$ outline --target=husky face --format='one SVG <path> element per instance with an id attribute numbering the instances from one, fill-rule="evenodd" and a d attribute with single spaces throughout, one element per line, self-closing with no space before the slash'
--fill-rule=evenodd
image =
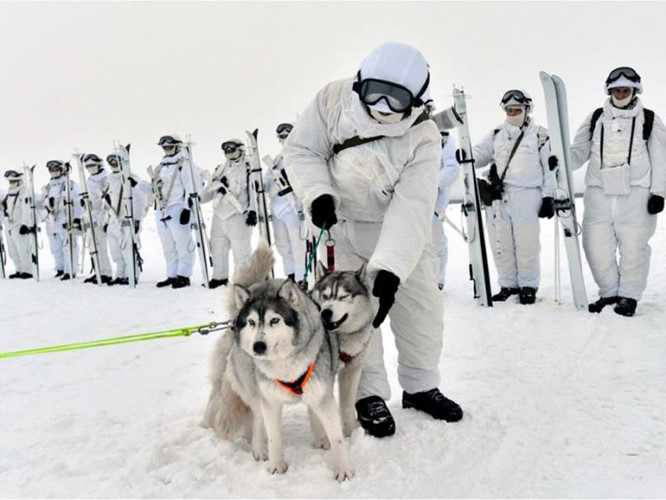
<path id="1" fill-rule="evenodd" d="M 370 295 L 370 290 L 365 263 L 357 271 L 339 271 L 329 272 L 322 263 L 318 261 L 316 271 L 317 281 L 314 286 L 312 293 L 313 300 L 320 306 L 323 325 L 327 331 L 350 332 L 356 331 L 366 325 L 374 315 L 374 310 Z"/>
<path id="2" fill-rule="evenodd" d="M 285 359 L 294 353 L 294 347 L 299 343 L 299 331 L 300 323 L 298 313 L 296 309 L 301 299 L 295 286 L 290 280 L 286 280 L 277 288 L 274 283 L 267 282 L 251 289 L 238 285 L 234 285 L 234 293 L 239 312 L 236 318 L 234 329 L 237 341 L 241 348 L 252 357 L 268 360 Z"/>

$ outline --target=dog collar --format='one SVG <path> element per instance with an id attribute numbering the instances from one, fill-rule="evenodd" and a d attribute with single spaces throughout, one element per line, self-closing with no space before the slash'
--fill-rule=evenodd
<path id="1" fill-rule="evenodd" d="M 277 379 L 276 378 L 276 383 L 294 395 L 299 396 L 303 394 L 303 389 L 307 384 L 311 376 L 315 366 L 314 360 L 309 366 L 307 371 L 297 379 L 291 382 L 287 382 Z"/>
<path id="2" fill-rule="evenodd" d="M 340 360 L 345 363 L 351 362 L 354 358 L 356 356 L 353 356 L 343 351 L 340 351 L 339 356 Z"/>

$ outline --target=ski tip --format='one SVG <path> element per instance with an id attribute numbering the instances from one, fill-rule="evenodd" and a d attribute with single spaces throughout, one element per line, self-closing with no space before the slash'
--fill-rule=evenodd
<path id="1" fill-rule="evenodd" d="M 253 135 L 256 140 L 258 136 L 258 128 L 257 128 L 252 132 L 252 136 Z"/>

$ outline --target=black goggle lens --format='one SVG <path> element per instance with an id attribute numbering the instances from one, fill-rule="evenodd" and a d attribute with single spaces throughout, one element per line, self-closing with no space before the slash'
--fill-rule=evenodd
<path id="1" fill-rule="evenodd" d="M 276 133 L 279 135 L 287 135 L 292 132 L 293 127 L 292 125 L 287 123 L 284 123 L 277 126 Z"/>
<path id="2" fill-rule="evenodd" d="M 237 150 L 240 146 L 240 145 L 234 142 L 224 142 L 221 147 L 224 152 L 227 153 L 231 153 Z"/>
<path id="3" fill-rule="evenodd" d="M 520 103 L 525 103 L 529 101 L 529 100 L 522 91 L 518 90 L 510 90 L 505 93 L 502 98 L 501 103 L 505 104 L 513 99 Z"/>
<path id="4" fill-rule="evenodd" d="M 606 81 L 607 84 L 612 82 L 618 79 L 622 76 L 635 83 L 640 82 L 640 77 L 633 68 L 627 67 L 621 67 L 613 70 L 609 75 Z"/>
<path id="5" fill-rule="evenodd" d="M 404 112 L 411 108 L 414 102 L 414 98 L 411 92 L 406 88 L 386 81 L 371 79 L 365 79 L 360 82 L 359 91 L 359 95 L 363 103 L 370 106 L 378 103 L 383 99 L 393 112 L 400 113 Z"/>

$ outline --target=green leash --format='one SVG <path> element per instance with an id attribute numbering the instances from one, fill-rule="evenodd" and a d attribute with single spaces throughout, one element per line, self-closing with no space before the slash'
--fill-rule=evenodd
<path id="1" fill-rule="evenodd" d="M 319 234 L 312 251 L 311 255 L 309 256 L 308 263 L 305 270 L 304 275 L 303 281 L 304 283 L 312 269 L 313 263 L 316 256 L 318 247 L 325 231 L 326 231 L 326 225 L 327 224 L 323 223 Z"/>
<path id="2" fill-rule="evenodd" d="M 133 335 L 113 337 L 104 339 L 100 339 L 87 342 L 66 344 L 4 353 L 0 353 L 0 359 L 37 354 L 68 351 L 97 347 L 129 343 L 163 338 L 178 337 L 186 337 L 196 333 L 206 335 L 211 332 L 228 328 L 231 326 L 231 322 L 214 322 L 202 325 L 153 332 Z"/>

